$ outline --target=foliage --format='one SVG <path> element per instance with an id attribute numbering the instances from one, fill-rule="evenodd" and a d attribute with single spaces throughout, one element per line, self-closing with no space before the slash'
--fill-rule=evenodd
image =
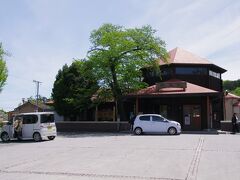
<path id="1" fill-rule="evenodd" d="M 232 91 L 232 93 L 238 96 L 240 96 L 240 87 L 238 87 Z"/>
<path id="2" fill-rule="evenodd" d="M 45 102 L 49 99 L 40 95 L 38 97 L 38 102 L 41 103 L 47 103 Z M 36 103 L 36 98 L 35 98 L 31 96 L 32 97 L 27 98 L 27 101 L 34 103 Z M 24 99 L 23 98 L 23 100 L 24 100 Z"/>
<path id="3" fill-rule="evenodd" d="M 240 96 L 240 78 L 239 80 L 233 81 L 227 80 L 223 82 L 223 89 L 226 90 L 227 90 L 232 93 L 236 95 Z"/>
<path id="4" fill-rule="evenodd" d="M 239 80 L 233 81 L 227 80 L 223 82 L 223 86 L 224 90 L 227 90 L 232 91 L 238 87 L 240 87 L 240 78 Z"/>
<path id="5" fill-rule="evenodd" d="M 68 116 L 68 117 L 73 116 L 75 117 L 81 112 L 92 106 L 91 98 L 96 91 L 97 91 L 98 87 L 97 81 L 91 70 L 91 63 L 86 61 L 80 60 L 75 60 L 70 66 L 64 65 L 62 69 L 57 74 L 52 93 L 52 97 L 54 102 L 54 106 L 57 112 L 61 115 Z"/>
<path id="6" fill-rule="evenodd" d="M 157 59 L 161 58 L 167 62 L 168 54 L 165 48 L 165 42 L 159 38 L 155 36 L 156 31 L 149 26 L 144 26 L 141 28 L 131 28 L 127 29 L 123 27 L 110 24 L 104 24 L 98 29 L 93 31 L 90 38 L 92 45 L 91 49 L 88 53 L 88 57 L 91 62 L 93 62 L 93 68 L 94 72 L 100 80 L 100 86 L 106 89 L 111 89 L 113 96 L 115 101 L 120 101 L 123 95 L 130 92 L 140 89 L 147 85 L 141 81 L 142 74 L 140 69 L 147 66 L 157 67 Z"/>
<path id="7" fill-rule="evenodd" d="M 8 74 L 7 68 L 6 66 L 6 62 L 4 60 L 4 55 L 6 55 L 6 52 L 3 50 L 2 45 L 0 42 L 0 91 L 1 93 L 2 89 L 6 82 Z"/>
<path id="8" fill-rule="evenodd" d="M 3 121 L 8 119 L 8 115 L 7 112 L 6 112 L 2 109 L 0 109 L 0 131 L 2 126 L 3 126 Z"/>

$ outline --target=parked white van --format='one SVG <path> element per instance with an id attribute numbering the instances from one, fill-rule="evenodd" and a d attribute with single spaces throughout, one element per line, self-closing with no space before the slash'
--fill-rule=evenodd
<path id="1" fill-rule="evenodd" d="M 37 142 L 47 138 L 47 139 L 52 140 L 57 136 L 56 126 L 54 120 L 54 113 L 50 112 L 34 112 L 32 113 L 22 113 L 17 115 L 13 117 L 13 120 L 6 123 L 1 129 L 0 133 L 0 137 L 4 143 L 5 142 L 16 139 L 21 140 L 23 140 L 32 139 Z"/>

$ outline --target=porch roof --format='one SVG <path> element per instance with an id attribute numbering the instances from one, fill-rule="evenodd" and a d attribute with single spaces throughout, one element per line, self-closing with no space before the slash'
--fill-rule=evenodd
<path id="1" fill-rule="evenodd" d="M 231 93 L 229 93 L 224 97 L 227 99 L 239 99 L 240 101 L 240 96 L 235 95 Z"/>
<path id="2" fill-rule="evenodd" d="M 200 86 L 184 81 L 179 80 L 175 79 L 171 79 L 173 80 L 166 81 L 164 82 L 180 83 L 186 83 L 186 88 L 172 87 L 163 88 L 159 90 L 157 90 L 157 85 L 153 85 L 146 88 L 140 90 L 134 93 L 129 94 L 127 95 L 128 97 L 147 96 L 168 96 L 177 95 L 175 96 L 182 95 L 216 95 L 220 93 L 220 92 L 213 90 Z"/>

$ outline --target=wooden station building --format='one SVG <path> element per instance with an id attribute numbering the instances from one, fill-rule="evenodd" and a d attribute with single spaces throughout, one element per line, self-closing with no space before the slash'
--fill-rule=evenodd
<path id="1" fill-rule="evenodd" d="M 63 122 L 58 124 L 58 129 L 65 131 L 77 131 L 81 130 L 86 131 L 108 131 L 129 130 L 129 124 L 127 122 L 132 115 L 136 115 L 142 113 L 155 113 L 160 114 L 166 118 L 180 122 L 183 130 L 191 130 L 195 131 L 214 128 L 217 129 L 220 127 L 220 121 L 224 119 L 224 107 L 223 109 L 224 96 L 222 82 L 222 73 L 226 72 L 226 70 L 210 62 L 206 59 L 197 56 L 187 51 L 180 48 L 175 48 L 169 52 L 169 58 L 168 63 L 165 63 L 159 58 L 159 72 L 153 71 L 149 68 L 142 69 L 144 80 L 150 86 L 133 93 L 127 95 L 123 98 L 125 111 L 128 119 L 116 119 L 115 103 L 112 101 L 102 103 L 88 112 L 88 116 L 79 117 L 75 122 Z"/>
<path id="2" fill-rule="evenodd" d="M 183 130 L 198 130 L 214 128 L 216 129 L 220 127 L 220 121 L 224 119 L 224 115 L 223 102 L 224 96 L 222 84 L 222 73 L 226 72 L 226 70 L 210 62 L 206 59 L 197 56 L 187 51 L 180 48 L 175 48 L 168 53 L 170 57 L 168 63 L 164 63 L 161 59 L 159 61 L 161 76 L 157 73 L 146 68 L 143 71 L 144 81 L 150 85 L 150 86 L 135 93 L 130 94 L 126 96 L 126 104 L 128 105 L 126 111 L 129 113 L 134 112 L 135 114 L 144 113 L 157 113 L 162 115 L 169 119 L 177 121 L 181 123 Z"/>

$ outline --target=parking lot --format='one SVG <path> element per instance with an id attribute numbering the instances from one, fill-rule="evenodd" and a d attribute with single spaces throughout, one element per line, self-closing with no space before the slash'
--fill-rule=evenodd
<path id="1" fill-rule="evenodd" d="M 54 179 L 62 180 L 75 179 L 147 179 L 179 180 L 192 179 L 204 180 L 215 179 L 223 179 L 240 180 L 240 138 L 239 134 L 234 135 L 228 134 L 214 135 L 192 134 L 184 134 L 176 136 L 160 135 L 150 135 L 134 136 L 129 134 L 93 133 L 85 133 L 83 134 L 67 134 L 58 136 L 54 141 L 45 141 L 37 143 L 30 141 L 25 141 L 19 142 L 15 141 L 5 144 L 0 141 L 0 179 L 3 180 L 36 180 L 45 179 L 49 180 Z"/>

